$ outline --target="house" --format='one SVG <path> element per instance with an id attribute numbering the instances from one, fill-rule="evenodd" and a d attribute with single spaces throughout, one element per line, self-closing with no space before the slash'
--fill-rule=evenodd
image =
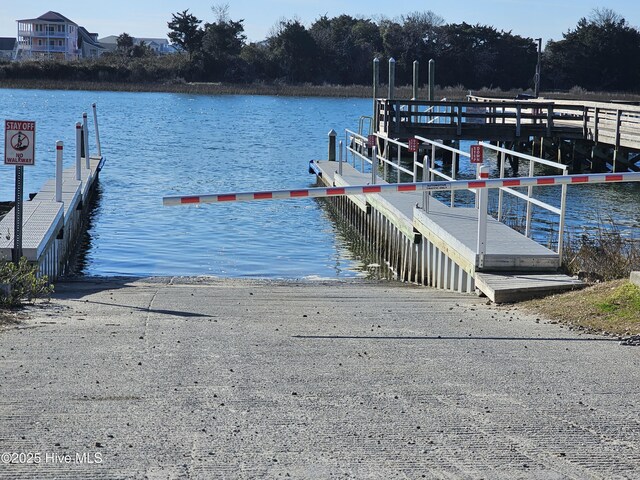
<path id="1" fill-rule="evenodd" d="M 98 40 L 98 34 L 89 32 L 83 27 L 78 27 L 78 43 L 81 58 L 91 58 L 100 56 L 107 50 Z"/>
<path id="2" fill-rule="evenodd" d="M 71 20 L 57 12 L 50 11 L 37 18 L 17 20 L 18 28 L 17 48 L 13 59 L 59 59 L 70 60 L 98 56 L 104 52 L 104 48 L 97 41 L 97 34 L 90 33 L 84 28 L 79 26 Z"/>
<path id="3" fill-rule="evenodd" d="M 12 59 L 16 43 L 16 38 L 10 37 L 0 37 L 0 60 L 10 60 Z"/>
<path id="4" fill-rule="evenodd" d="M 140 45 L 142 42 L 153 51 L 158 54 L 162 55 L 176 52 L 176 48 L 166 39 L 162 38 L 139 38 L 133 37 L 133 45 Z M 117 48 L 117 42 L 118 36 L 112 35 L 99 39 L 100 44 L 104 47 L 106 51 L 114 52 Z"/>

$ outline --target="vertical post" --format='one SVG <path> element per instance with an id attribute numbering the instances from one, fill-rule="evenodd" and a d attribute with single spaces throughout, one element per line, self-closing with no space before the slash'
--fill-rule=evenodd
<path id="1" fill-rule="evenodd" d="M 452 167 L 451 176 L 454 180 L 455 182 L 456 177 L 457 165 L 458 153 L 456 152 L 452 152 Z M 455 190 L 451 188 L 451 193 L 450 204 L 452 208 L 455 207 Z"/>
<path id="2" fill-rule="evenodd" d="M 56 166 L 55 189 L 55 202 L 62 202 L 63 165 L 63 141 L 56 141 Z"/>
<path id="3" fill-rule="evenodd" d="M 567 187 L 567 183 L 562 184 L 561 191 L 561 205 L 560 210 L 561 210 L 559 223 L 558 238 L 558 253 L 561 263 L 563 259 L 563 243 L 564 239 L 565 217 L 566 207 Z M 567 176 L 568 170 L 566 167 L 563 171 L 563 175 Z"/>
<path id="4" fill-rule="evenodd" d="M 428 155 L 425 155 L 423 159 L 423 175 L 422 182 L 429 182 L 430 168 L 430 160 Z M 426 214 L 429 212 L 429 200 L 430 192 L 425 190 L 423 193 L 423 208 Z"/>
<path id="5" fill-rule="evenodd" d="M 418 181 L 418 153 L 417 149 L 414 153 L 413 158 L 413 180 L 412 180 L 414 183 Z"/>
<path id="6" fill-rule="evenodd" d="M 479 189 L 478 229 L 478 233 L 476 251 L 478 258 L 478 268 L 480 269 L 484 268 L 484 258 L 486 254 L 487 228 L 488 189 L 486 188 Z M 488 179 L 488 167 L 484 166 L 479 167 L 480 179 Z"/>
<path id="7" fill-rule="evenodd" d="M 413 63 L 413 83 L 412 96 L 412 100 L 416 101 L 418 99 L 419 79 L 419 63 L 416 59 Z M 417 113 L 418 109 L 417 105 L 412 105 L 410 108 L 409 122 L 412 123 L 414 122 L 414 113 Z"/>
<path id="8" fill-rule="evenodd" d="M 541 76 L 541 56 L 542 42 L 542 38 L 537 38 L 538 45 L 537 48 L 537 59 L 536 72 L 534 78 L 534 94 L 537 99 L 539 96 L 541 79 L 540 74 Z"/>
<path id="9" fill-rule="evenodd" d="M 334 129 L 331 129 L 328 133 L 329 140 L 328 147 L 328 161 L 334 161 L 335 163 L 336 157 L 336 138 L 337 134 Z"/>
<path id="10" fill-rule="evenodd" d="M 417 100 L 418 98 L 419 80 L 419 63 L 416 59 L 413 63 L 413 92 L 412 100 Z"/>
<path id="11" fill-rule="evenodd" d="M 378 131 L 379 124 L 377 104 L 377 100 L 379 95 L 380 71 L 380 60 L 376 57 L 373 61 L 373 116 L 374 122 L 373 133 Z"/>
<path id="12" fill-rule="evenodd" d="M 371 162 L 372 160 L 371 173 L 371 184 L 374 185 L 376 184 L 376 180 L 378 164 L 377 151 L 377 147 L 375 146 L 373 147 L 372 148 L 372 157 Z"/>
<path id="13" fill-rule="evenodd" d="M 343 144 L 342 140 L 340 140 L 339 145 L 339 159 L 338 172 L 341 176 L 343 172 Z"/>
<path id="14" fill-rule="evenodd" d="M 87 114 L 85 111 L 83 114 L 83 128 L 84 148 L 84 152 L 86 167 L 88 169 L 90 169 L 90 157 L 89 150 L 88 135 L 88 131 Z"/>
<path id="15" fill-rule="evenodd" d="M 503 190 L 498 188 L 498 221 L 502 222 L 502 217 L 503 195 Z M 501 179 L 504 178 L 506 156 L 504 152 L 500 152 L 500 166 L 499 164 L 500 173 L 499 175 Z M 502 146 L 504 149 L 504 142 Z"/>
<path id="16" fill-rule="evenodd" d="M 14 225 L 14 237 L 13 260 L 14 264 L 18 264 L 22 255 L 22 230 L 23 208 L 23 193 L 24 167 L 21 165 L 16 166 L 15 177 L 15 192 Z"/>
<path id="17" fill-rule="evenodd" d="M 430 58 L 429 62 L 428 75 L 429 75 L 428 96 L 428 101 L 434 101 L 435 83 L 435 60 Z"/>
<path id="18" fill-rule="evenodd" d="M 76 180 L 79 181 L 81 180 L 81 157 L 82 151 L 81 153 L 82 143 L 82 126 L 80 122 L 76 122 L 76 166 L 75 164 L 76 169 Z"/>
<path id="19" fill-rule="evenodd" d="M 525 232 L 525 236 L 529 237 L 531 233 L 532 204 L 529 199 L 533 197 L 533 186 L 529 186 L 527 190 L 527 197 L 528 195 L 527 204 L 526 215 Z M 533 161 L 529 161 L 529 177 L 533 177 L 535 172 L 535 166 Z"/>
<path id="20" fill-rule="evenodd" d="M 95 130 L 96 141 L 97 151 L 97 156 L 101 158 L 101 145 L 100 140 L 98 123 L 97 114 L 97 109 L 96 102 L 92 104 L 94 122 Z"/>
<path id="21" fill-rule="evenodd" d="M 516 137 L 520 137 L 521 135 L 521 105 L 517 103 L 516 108 Z"/>
<path id="22" fill-rule="evenodd" d="M 396 62 L 394 58 L 389 58 L 389 68 L 388 91 L 388 99 L 393 101 L 395 92 L 395 72 Z M 397 116 L 400 113 L 396 112 L 396 113 Z"/>

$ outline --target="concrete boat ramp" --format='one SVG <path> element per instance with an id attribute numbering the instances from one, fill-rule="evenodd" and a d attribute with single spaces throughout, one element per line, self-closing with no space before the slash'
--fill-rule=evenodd
<path id="1" fill-rule="evenodd" d="M 557 272 L 560 266 L 559 255 L 491 217 L 487 216 L 487 246 L 482 268 L 478 268 L 479 260 L 476 250 L 478 226 L 478 211 L 473 208 L 451 208 L 431 196 L 428 213 L 418 206 L 423 202 L 423 193 L 401 193 L 357 195 L 333 200 L 340 211 L 369 239 L 397 273 L 399 279 L 450 290 L 465 292 L 479 291 L 495 302 L 510 302 L 580 287 L 582 282 Z M 343 161 L 341 175 L 337 161 L 315 161 L 311 165 L 320 182 L 329 186 L 365 185 L 371 183 L 371 175 L 362 173 Z M 375 184 L 387 183 L 378 177 Z"/>

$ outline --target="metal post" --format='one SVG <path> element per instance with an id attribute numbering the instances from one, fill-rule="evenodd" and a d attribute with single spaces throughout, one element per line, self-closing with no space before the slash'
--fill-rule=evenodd
<path id="1" fill-rule="evenodd" d="M 55 202 L 62 202 L 62 194 L 63 172 L 63 141 L 56 141 L 56 167 L 55 190 Z"/>
<path id="2" fill-rule="evenodd" d="M 502 218 L 503 196 L 503 190 L 499 188 L 498 193 L 499 197 L 498 202 L 498 221 L 502 222 Z M 506 156 L 504 152 L 500 152 L 500 159 L 501 157 L 500 166 L 500 178 L 504 178 Z M 502 146 L 504 149 L 504 142 Z"/>
<path id="3" fill-rule="evenodd" d="M 371 184 L 374 185 L 376 184 L 377 170 L 378 164 L 377 151 L 377 147 L 375 146 L 373 147 L 372 148 L 372 153 L 371 180 Z"/>
<path id="4" fill-rule="evenodd" d="M 329 133 L 328 134 L 329 138 L 328 151 L 328 161 L 334 161 L 335 163 L 336 157 L 336 138 L 337 134 L 334 129 L 331 129 Z"/>
<path id="5" fill-rule="evenodd" d="M 395 90 L 395 70 L 396 62 L 394 58 L 389 58 L 389 68 L 388 91 L 388 99 L 393 101 Z M 400 113 L 396 112 L 396 116 Z"/>
<path id="6" fill-rule="evenodd" d="M 538 56 L 537 60 L 536 71 L 534 79 L 534 95 L 538 99 L 540 90 L 541 60 L 542 38 L 537 38 L 536 40 L 538 43 L 538 53 L 537 51 Z"/>
<path id="7" fill-rule="evenodd" d="M 343 144 L 342 140 L 340 140 L 339 145 L 339 159 L 338 172 L 341 176 L 343 172 Z"/>
<path id="8" fill-rule="evenodd" d="M 83 115 L 83 124 L 84 146 L 84 152 L 85 158 L 86 168 L 90 170 L 90 156 L 89 152 L 88 131 L 87 115 L 86 111 Z"/>
<path id="9" fill-rule="evenodd" d="M 412 100 L 416 100 L 418 99 L 419 77 L 419 63 L 416 59 L 413 63 L 413 95 Z"/>
<path id="10" fill-rule="evenodd" d="M 560 210 L 561 210 L 559 222 L 558 241 L 558 253 L 561 263 L 563 260 L 563 248 L 564 238 L 565 220 L 566 206 L 567 188 L 567 184 L 563 182 L 561 189 L 561 203 Z M 563 171 L 564 176 L 568 175 L 568 170 L 566 167 Z"/>
<path id="11" fill-rule="evenodd" d="M 436 60 L 433 59 L 429 60 L 429 67 L 428 71 L 429 77 L 428 100 L 430 101 L 434 101 L 435 81 L 435 61 Z"/>
<path id="12" fill-rule="evenodd" d="M 521 106 L 519 103 L 516 107 L 516 137 L 520 138 L 521 134 Z"/>
<path id="13" fill-rule="evenodd" d="M 81 165 L 82 131 L 82 126 L 80 122 L 77 122 L 76 125 L 76 180 L 81 182 L 81 169 L 82 163 Z"/>
<path id="14" fill-rule="evenodd" d="M 527 195 L 529 199 L 527 199 L 526 220 L 525 227 L 525 236 L 529 237 L 531 233 L 532 206 L 533 206 L 530 200 L 528 200 L 533 197 L 533 186 L 529 186 L 527 189 Z M 529 161 L 529 177 L 533 177 L 535 172 L 535 166 L 533 161 Z"/>
<path id="15" fill-rule="evenodd" d="M 486 254 L 487 230 L 487 219 L 488 197 L 488 188 L 480 188 L 479 191 L 478 227 L 478 233 L 476 251 L 478 258 L 478 268 L 482 269 L 484 266 L 484 258 Z M 488 179 L 488 167 L 482 165 L 479 169 L 481 179 Z"/>
<path id="16" fill-rule="evenodd" d="M 458 153 L 456 152 L 452 152 L 452 163 L 451 168 L 452 166 L 451 177 L 455 180 L 456 178 L 457 163 L 458 157 Z M 452 188 L 451 192 L 450 205 L 452 208 L 455 207 L 455 192 Z"/>
<path id="17" fill-rule="evenodd" d="M 13 260 L 14 264 L 18 264 L 22 255 L 22 230 L 23 208 L 23 193 L 24 167 L 20 165 L 21 166 L 16 166 L 15 177 L 15 192 L 14 225 L 14 237 Z"/>
<path id="18" fill-rule="evenodd" d="M 413 158 L 413 182 L 418 182 L 418 153 L 417 149 L 414 153 Z"/>
<path id="19" fill-rule="evenodd" d="M 373 63 L 373 116 L 374 122 L 373 133 L 378 132 L 377 107 L 377 100 L 379 95 L 380 73 L 380 61 L 378 58 L 374 58 Z"/>
<path id="20" fill-rule="evenodd" d="M 429 181 L 430 160 L 428 155 L 425 155 L 423 159 L 423 177 L 422 181 L 425 182 Z M 426 214 L 429 212 L 429 200 L 430 192 L 425 190 L 423 193 L 423 208 Z"/>
<path id="21" fill-rule="evenodd" d="M 97 108 L 96 103 L 93 103 L 92 105 L 94 122 L 96 139 L 97 152 L 97 156 L 101 158 L 101 145 L 100 140 L 98 123 L 97 114 Z"/>

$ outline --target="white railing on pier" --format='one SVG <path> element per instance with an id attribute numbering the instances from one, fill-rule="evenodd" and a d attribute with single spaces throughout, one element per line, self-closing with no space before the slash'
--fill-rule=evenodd
<path id="1" fill-rule="evenodd" d="M 353 166 L 357 169 L 356 160 L 360 161 L 360 171 L 365 174 L 365 165 L 370 165 L 377 175 L 377 165 L 383 164 L 382 179 L 390 182 L 389 169 L 395 171 L 395 177 L 400 183 L 402 173 L 409 175 L 412 182 L 438 180 L 450 182 L 458 180 L 457 175 L 461 161 L 470 159 L 469 152 L 420 136 L 413 137 L 423 145 L 427 145 L 428 154 L 420 161 L 418 152 L 413 152 L 412 170 L 400 164 L 404 153 L 408 153 L 409 144 L 376 133 L 371 136 L 377 146 L 384 145 L 381 152 L 376 149 L 375 159 L 371 147 L 367 147 L 370 139 L 346 129 L 346 147 L 351 156 Z M 533 207 L 535 206 L 558 216 L 558 239 L 556 252 L 562 256 L 565 221 L 567 186 L 563 184 L 561 188 L 560 207 L 555 206 L 536 198 L 533 186 L 528 186 L 526 192 L 518 191 L 511 187 L 500 188 L 498 192 L 498 200 L 497 219 L 503 223 L 505 219 L 503 215 L 504 193 L 526 201 L 525 230 L 524 234 L 528 237 L 532 237 L 532 225 Z M 499 178 L 505 178 L 505 163 L 507 155 L 529 163 L 528 175 L 533 178 L 536 174 L 536 167 L 542 165 L 559 170 L 561 175 L 567 175 L 568 167 L 560 163 L 495 146 L 488 143 L 479 142 L 484 148 L 494 151 L 499 157 Z M 451 153 L 451 173 L 448 175 L 435 167 L 434 160 L 439 149 Z M 428 213 L 430 192 L 426 191 L 423 197 L 423 207 Z M 455 189 L 450 191 L 450 207 L 456 207 Z M 479 191 L 473 190 L 475 197 L 475 207 L 478 208 Z M 478 165 L 475 178 L 480 178 L 480 165 Z M 391 160 L 391 146 L 395 146 L 396 151 Z M 375 175 L 372 174 L 372 183 L 375 183 Z M 422 177 L 418 174 L 422 168 Z"/>

